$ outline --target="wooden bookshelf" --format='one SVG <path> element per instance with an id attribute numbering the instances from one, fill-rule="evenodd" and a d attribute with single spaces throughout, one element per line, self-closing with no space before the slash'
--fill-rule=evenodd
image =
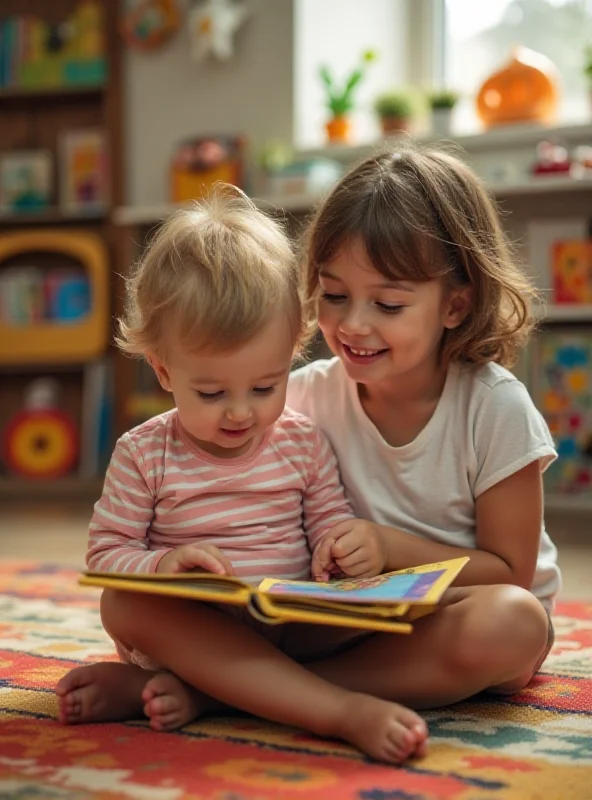
<path id="1" fill-rule="evenodd" d="M 64 232 L 69 229 L 99 237 L 107 250 L 109 261 L 108 303 L 103 312 L 103 324 L 110 327 L 113 307 L 116 235 L 111 219 L 111 211 L 123 202 L 123 142 L 122 45 L 118 24 L 123 0 L 111 0 L 101 3 L 105 22 L 106 77 L 104 81 L 54 86 L 29 86 L 15 85 L 0 87 L 0 156 L 16 151 L 33 149 L 46 150 L 53 156 L 53 205 L 38 211 L 0 214 L 0 238 L 20 232 L 26 236 L 42 231 Z M 106 133 L 109 156 L 110 203 L 104 210 L 68 213 L 59 206 L 60 170 L 60 142 L 64 131 L 100 128 Z M 65 359 L 57 353 L 53 359 L 49 351 L 35 363 L 15 360 L 0 365 L 0 437 L 10 417 L 19 409 L 24 386 L 37 376 L 55 377 L 63 390 L 63 410 L 68 412 L 75 424 L 80 427 L 85 393 L 84 375 L 95 361 L 113 359 L 108 344 L 104 352 L 94 354 L 90 360 L 75 353 L 76 347 L 72 348 L 72 358 Z M 4 502 L 54 498 L 64 501 L 78 496 L 98 497 L 103 476 L 81 477 L 78 465 L 68 476 L 51 480 L 30 480 L 11 473 L 3 462 L 0 466 L 0 499 Z M 61 25 L 79 5 L 79 0 L 1 0 L 0 21 L 15 15 L 32 15 L 51 25 Z M 43 269 L 46 252 L 34 253 Z M 0 272 L 12 263 L 7 260 L 0 264 Z M 32 331 L 23 330 L 23 336 L 30 336 Z M 76 338 L 76 328 L 72 327 L 71 336 Z"/>

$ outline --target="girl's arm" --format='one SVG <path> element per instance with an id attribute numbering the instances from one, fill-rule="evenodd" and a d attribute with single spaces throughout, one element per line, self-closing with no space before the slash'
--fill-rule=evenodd
<path id="1" fill-rule="evenodd" d="M 455 585 L 468 585 L 508 583 L 530 588 L 535 572 L 543 514 L 543 494 L 539 461 L 537 460 L 493 486 L 476 499 L 476 549 L 458 547 L 429 541 L 418 536 L 383 526 L 378 526 L 387 554 L 385 571 L 396 570 L 468 555 L 471 559 L 455 581 Z"/>

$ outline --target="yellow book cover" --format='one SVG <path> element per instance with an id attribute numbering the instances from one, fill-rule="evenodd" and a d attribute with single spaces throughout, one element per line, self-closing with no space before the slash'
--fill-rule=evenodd
<path id="1" fill-rule="evenodd" d="M 81 585 L 165 595 L 209 602 L 245 606 L 254 617 L 269 624 L 280 624 L 288 622 L 312 623 L 400 633 L 411 633 L 413 620 L 435 610 L 443 594 L 468 561 L 468 556 L 383 574 L 370 579 L 344 579 L 324 583 L 320 582 L 265 579 L 257 586 L 253 586 L 235 577 L 206 573 L 126 573 L 86 572 L 78 579 Z"/>

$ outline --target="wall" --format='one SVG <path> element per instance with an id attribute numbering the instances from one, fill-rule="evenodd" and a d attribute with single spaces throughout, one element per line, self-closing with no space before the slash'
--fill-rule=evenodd
<path id="1" fill-rule="evenodd" d="M 125 70 L 127 180 L 126 203 L 134 205 L 156 204 L 168 201 L 168 183 L 167 168 L 176 144 L 180 139 L 202 133 L 245 133 L 255 147 L 270 138 L 293 139 L 293 0 L 248 0 L 251 16 L 234 36 L 235 50 L 233 58 L 227 64 L 211 60 L 201 64 L 191 61 L 188 30 L 186 24 L 168 44 L 153 53 L 144 54 L 127 49 Z M 191 4 L 186 0 L 180 3 L 186 8 Z"/>

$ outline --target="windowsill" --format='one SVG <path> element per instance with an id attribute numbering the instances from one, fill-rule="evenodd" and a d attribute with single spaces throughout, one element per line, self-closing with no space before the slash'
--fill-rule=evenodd
<path id="1" fill-rule="evenodd" d="M 433 144 L 444 141 L 450 141 L 468 151 L 507 149 L 519 146 L 534 146 L 543 139 L 549 138 L 572 142 L 588 142 L 592 136 L 592 122 L 585 122 L 549 126 L 526 124 L 507 125 L 476 133 L 463 134 L 452 131 L 449 137 L 437 137 L 430 133 L 412 134 L 414 140 L 423 144 Z M 350 145 L 331 145 L 319 148 L 297 150 L 297 156 L 300 161 L 315 157 L 327 157 L 343 162 L 355 161 L 371 153 L 384 145 L 387 140 Z"/>

